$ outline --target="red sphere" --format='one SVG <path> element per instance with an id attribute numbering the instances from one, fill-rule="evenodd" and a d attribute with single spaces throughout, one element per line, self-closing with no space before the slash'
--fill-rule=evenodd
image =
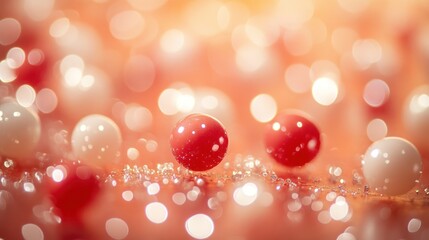
<path id="1" fill-rule="evenodd" d="M 186 168 L 195 171 L 203 171 L 208 170 L 218 165 L 222 160 L 227 150 L 228 144 L 228 138 L 225 129 L 219 121 L 210 116 L 202 114 L 192 114 L 177 123 L 172 132 L 170 138 L 170 143 L 173 155 L 178 162 Z"/>
<path id="2" fill-rule="evenodd" d="M 320 132 L 314 124 L 306 118 L 300 115 L 285 113 L 281 113 L 267 126 L 265 133 L 265 145 L 267 153 L 278 162 L 286 166 L 291 167 L 302 166 L 309 162 L 318 154 L 321 142 L 320 139 Z"/>
<path id="3" fill-rule="evenodd" d="M 66 178 L 59 182 L 55 182 L 51 194 L 51 199 L 55 207 L 57 208 L 62 219 L 68 221 L 79 221 L 81 215 L 83 211 L 96 197 L 100 191 L 99 181 L 93 172 L 89 167 L 80 165 L 81 166 L 71 166 L 67 167 Z"/>

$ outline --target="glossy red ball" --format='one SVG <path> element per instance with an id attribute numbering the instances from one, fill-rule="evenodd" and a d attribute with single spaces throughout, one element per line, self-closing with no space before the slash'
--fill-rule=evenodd
<path id="1" fill-rule="evenodd" d="M 100 191 L 100 186 L 99 181 L 96 176 L 90 168 L 86 166 L 69 166 L 67 168 L 66 177 L 62 181 L 54 183 L 53 189 L 50 194 L 52 202 L 57 209 L 62 219 L 68 221 L 78 221 L 83 211 L 96 197 Z"/>
<path id="2" fill-rule="evenodd" d="M 226 131 L 220 122 L 213 117 L 203 114 L 192 114 L 177 123 L 172 132 L 170 138 L 171 149 L 174 156 L 177 161 L 186 168 L 195 171 L 203 171 L 208 170 L 218 165 L 222 160 L 227 150 L 228 144 L 228 137 Z"/>
<path id="3" fill-rule="evenodd" d="M 290 167 L 302 166 L 311 161 L 318 154 L 321 144 L 320 137 L 320 133 L 317 127 L 308 119 L 300 115 L 288 113 L 280 113 L 267 127 L 265 133 L 265 142 L 266 152 L 280 164 Z"/>

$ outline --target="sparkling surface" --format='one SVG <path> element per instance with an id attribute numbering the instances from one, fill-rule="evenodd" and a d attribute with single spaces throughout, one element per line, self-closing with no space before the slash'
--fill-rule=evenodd
<path id="1" fill-rule="evenodd" d="M 197 114 L 192 114 L 177 123 L 177 124 L 173 129 L 170 138 L 170 143 L 173 154 L 178 162 L 190 170 L 201 171 L 207 170 L 213 168 L 221 162 L 226 152 L 228 145 L 228 137 L 226 131 L 219 121 L 207 115 Z"/>
<path id="2" fill-rule="evenodd" d="M 302 166 L 311 161 L 318 153 L 320 146 L 320 133 L 316 126 L 306 118 L 300 115 L 282 112 L 266 127 L 265 138 L 265 142 L 266 152 L 278 162 L 286 166 L 291 167 Z"/>

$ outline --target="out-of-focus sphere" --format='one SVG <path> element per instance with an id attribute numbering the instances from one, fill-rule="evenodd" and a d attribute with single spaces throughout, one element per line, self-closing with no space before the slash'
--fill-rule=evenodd
<path id="1" fill-rule="evenodd" d="M 421 175 L 422 166 L 422 162 L 420 154 L 413 144 L 406 140 L 398 137 L 388 137 L 381 140 L 374 142 L 368 149 L 365 154 L 362 162 L 363 172 L 367 182 L 371 188 L 380 193 L 388 195 L 399 195 L 404 194 L 411 190 L 419 179 Z"/>
<path id="2" fill-rule="evenodd" d="M 233 105 L 230 98 L 223 92 L 217 89 L 213 88 L 196 88 L 195 91 L 195 105 L 192 111 L 206 114 L 210 115 L 214 117 L 226 125 L 230 125 L 234 118 L 234 112 Z"/>
<path id="3" fill-rule="evenodd" d="M 89 69 L 84 71 L 76 68 L 69 68 L 66 72 L 58 95 L 60 106 L 64 111 L 63 112 L 73 119 L 79 119 L 90 114 L 102 114 L 108 111 L 111 101 L 112 86 L 109 77 L 101 70 L 94 68 L 87 68 Z"/>
<path id="4" fill-rule="evenodd" d="M 410 95 L 405 105 L 404 114 L 404 118 L 406 127 L 411 134 L 412 134 L 412 138 L 419 147 L 429 147 L 429 142 L 427 136 L 429 132 L 429 85 L 423 85 L 414 90 Z"/>
<path id="5" fill-rule="evenodd" d="M 40 120 L 37 114 L 13 101 L 8 102 L 4 102 L 0 104 L 0 132 L 1 136 L 0 141 L 0 154 L 8 157 L 22 159 L 30 156 L 33 152 L 39 141 L 41 133 L 41 125 Z"/>
<path id="6" fill-rule="evenodd" d="M 87 164 L 100 167 L 105 166 L 110 163 L 114 163 L 119 157 L 119 152 L 122 141 L 121 133 L 117 125 L 108 117 L 101 115 L 93 114 L 95 115 L 90 115 L 81 119 L 75 127 L 72 134 L 71 141 L 73 152 L 78 159 Z"/>

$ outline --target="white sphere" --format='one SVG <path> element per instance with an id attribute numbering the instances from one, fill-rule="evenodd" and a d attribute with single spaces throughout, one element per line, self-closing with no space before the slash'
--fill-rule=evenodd
<path id="1" fill-rule="evenodd" d="M 74 129 L 71 137 L 71 141 L 73 152 L 78 159 L 87 164 L 100 167 L 106 166 L 107 164 L 115 162 L 119 157 L 119 151 L 121 146 L 122 140 L 120 131 L 117 125 L 109 118 L 103 115 L 94 114 L 85 117 L 78 122 Z"/>
<path id="2" fill-rule="evenodd" d="M 421 156 L 415 146 L 407 140 L 397 137 L 387 137 L 373 143 L 368 149 L 365 154 L 362 162 L 363 172 L 366 180 L 370 187 L 380 193 L 388 195 L 398 195 L 405 194 L 413 188 L 421 176 L 422 164 Z"/>
<path id="3" fill-rule="evenodd" d="M 404 111 L 404 115 L 405 125 L 407 129 L 412 135 L 413 139 L 418 146 L 429 147 L 429 141 L 427 140 L 427 136 L 429 133 L 429 85 L 424 85 L 415 89 L 410 95 L 405 105 Z"/>
<path id="4" fill-rule="evenodd" d="M 0 141 L 0 154 L 8 157 L 20 159 L 30 157 L 39 141 L 41 133 L 41 127 L 40 120 L 37 114 L 13 101 L 6 102 L 3 102 L 0 106 L 0 132 L 1 136 Z"/>

